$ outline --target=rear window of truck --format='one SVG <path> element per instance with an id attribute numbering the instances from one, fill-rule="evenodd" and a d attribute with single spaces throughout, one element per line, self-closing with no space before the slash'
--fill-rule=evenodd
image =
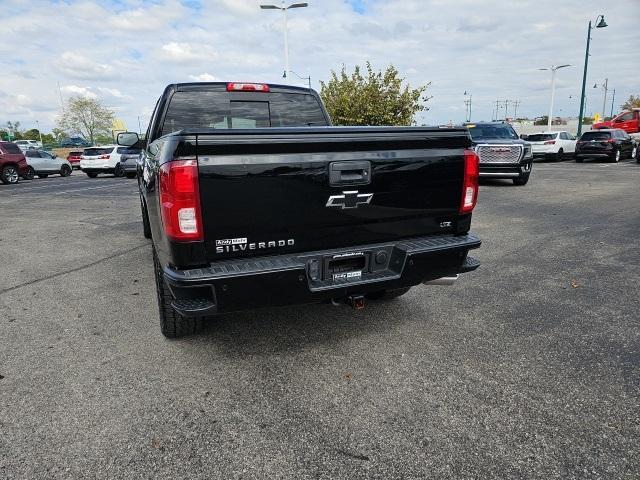
<path id="1" fill-rule="evenodd" d="M 225 92 L 179 91 L 172 96 L 163 125 L 162 135 L 188 128 L 242 129 L 278 127 L 326 126 L 327 122 L 316 98 L 310 94 L 284 93 L 273 93 L 265 94 L 264 101 L 254 101 L 230 100 L 230 96 Z"/>

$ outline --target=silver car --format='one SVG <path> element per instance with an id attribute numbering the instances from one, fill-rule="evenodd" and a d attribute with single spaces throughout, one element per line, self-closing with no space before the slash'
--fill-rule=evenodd
<path id="1" fill-rule="evenodd" d="M 135 178 L 137 174 L 138 161 L 139 161 L 141 153 L 141 149 L 135 148 L 124 148 L 121 154 L 120 161 L 121 165 L 127 178 Z"/>
<path id="2" fill-rule="evenodd" d="M 40 178 L 45 178 L 52 174 L 58 174 L 64 177 L 71 175 L 72 167 L 69 161 L 56 155 L 43 150 L 29 149 L 24 152 L 25 157 L 29 166 L 29 170 L 25 178 L 31 179 L 36 175 Z"/>

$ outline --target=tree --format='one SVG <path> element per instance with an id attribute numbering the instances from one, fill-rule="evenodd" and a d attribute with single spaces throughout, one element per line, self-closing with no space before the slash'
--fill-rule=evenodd
<path id="1" fill-rule="evenodd" d="M 24 138 L 22 137 L 22 133 L 20 130 L 20 122 L 18 121 L 13 122 L 9 121 L 7 121 L 6 125 L 10 140 L 18 140 Z"/>
<path id="2" fill-rule="evenodd" d="M 34 128 L 35 129 L 30 129 L 22 133 L 23 139 L 32 140 L 39 140 L 40 136 L 39 130 Z"/>
<path id="3" fill-rule="evenodd" d="M 630 95 L 630 96 L 621 107 L 622 110 L 630 110 L 633 108 L 640 108 L 640 96 L 632 95 Z"/>
<path id="4" fill-rule="evenodd" d="M 403 87 L 404 78 L 398 77 L 398 70 L 391 64 L 385 71 L 374 72 L 369 62 L 366 62 L 366 76 L 362 75 L 360 67 L 356 66 L 352 74 L 348 74 L 344 65 L 339 75 L 332 69 L 330 78 L 328 82 L 320 82 L 321 90 L 320 94 L 334 125 L 411 125 L 414 121 L 414 116 L 417 112 L 429 109 L 422 103 L 428 101 L 431 97 L 424 96 L 429 84 L 413 89 L 407 84 Z"/>
<path id="5" fill-rule="evenodd" d="M 63 130 L 73 133 L 79 134 L 92 144 L 98 135 L 103 135 L 110 134 L 114 117 L 114 112 L 105 107 L 96 99 L 85 98 L 76 96 L 70 98 L 62 111 L 58 121 L 58 126 Z"/>

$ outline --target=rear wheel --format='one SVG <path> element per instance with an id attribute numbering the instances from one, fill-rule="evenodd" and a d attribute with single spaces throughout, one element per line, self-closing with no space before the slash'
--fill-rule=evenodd
<path id="1" fill-rule="evenodd" d="M 17 184 L 19 180 L 19 176 L 18 171 L 16 166 L 12 165 L 6 165 L 2 170 L 0 174 L 0 179 L 3 183 L 8 184 Z"/>
<path id="2" fill-rule="evenodd" d="M 564 152 L 562 148 L 556 153 L 555 160 L 557 162 L 562 161 L 564 157 Z"/>
<path id="3" fill-rule="evenodd" d="M 154 270 L 156 282 L 158 303 L 159 308 L 161 331 L 164 336 L 168 338 L 177 338 L 198 332 L 202 328 L 204 321 L 204 317 L 183 317 L 174 310 L 171 304 L 172 300 L 172 296 L 170 291 L 164 281 L 163 273 L 154 247 L 153 254 Z"/>
<path id="4" fill-rule="evenodd" d="M 86 175 L 90 178 L 96 178 L 98 175 L 98 173 L 94 172 L 86 172 Z"/>
<path id="5" fill-rule="evenodd" d="M 378 300 L 385 301 L 393 299 L 401 296 L 405 294 L 409 291 L 411 287 L 406 287 L 398 289 L 390 290 L 383 290 L 369 293 L 365 295 L 366 298 L 372 300 Z"/>
<path id="6" fill-rule="evenodd" d="M 48 174 L 38 174 L 38 177 L 42 179 L 46 178 L 50 175 Z"/>
<path id="7" fill-rule="evenodd" d="M 34 171 L 33 167 L 29 167 L 26 174 L 25 174 L 23 178 L 27 180 L 32 180 L 35 176 L 35 169 Z"/>
<path id="8" fill-rule="evenodd" d="M 124 170 L 120 163 L 118 163 L 115 167 L 114 171 L 114 175 L 117 177 L 123 177 L 124 175 Z"/>
<path id="9" fill-rule="evenodd" d="M 70 175 L 72 170 L 70 166 L 66 164 L 61 165 L 60 174 L 62 177 L 66 177 Z"/>

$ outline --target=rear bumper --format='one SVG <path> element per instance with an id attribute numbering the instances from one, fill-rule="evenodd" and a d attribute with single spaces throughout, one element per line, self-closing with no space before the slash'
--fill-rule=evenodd
<path id="1" fill-rule="evenodd" d="M 472 234 L 458 236 L 432 236 L 416 238 L 400 242 L 370 245 L 341 249 L 216 262 L 205 268 L 182 270 L 164 267 L 163 272 L 164 278 L 174 297 L 173 306 L 180 313 L 188 316 L 203 315 L 281 305 L 314 303 L 388 289 L 397 289 L 474 270 L 479 266 L 478 262 L 467 255 L 468 251 L 480 247 L 481 240 Z M 327 277 L 321 265 L 328 259 L 351 255 L 365 255 L 368 260 L 360 276 L 347 276 L 336 279 Z"/>
<path id="2" fill-rule="evenodd" d="M 124 172 L 128 173 L 137 172 L 137 166 L 136 162 L 121 162 L 121 166 L 122 166 Z"/>
<path id="3" fill-rule="evenodd" d="M 582 152 L 578 152 L 574 155 L 578 158 L 607 158 L 612 157 L 615 153 L 614 151 L 602 152 L 592 152 L 594 153 L 581 151 Z"/>

